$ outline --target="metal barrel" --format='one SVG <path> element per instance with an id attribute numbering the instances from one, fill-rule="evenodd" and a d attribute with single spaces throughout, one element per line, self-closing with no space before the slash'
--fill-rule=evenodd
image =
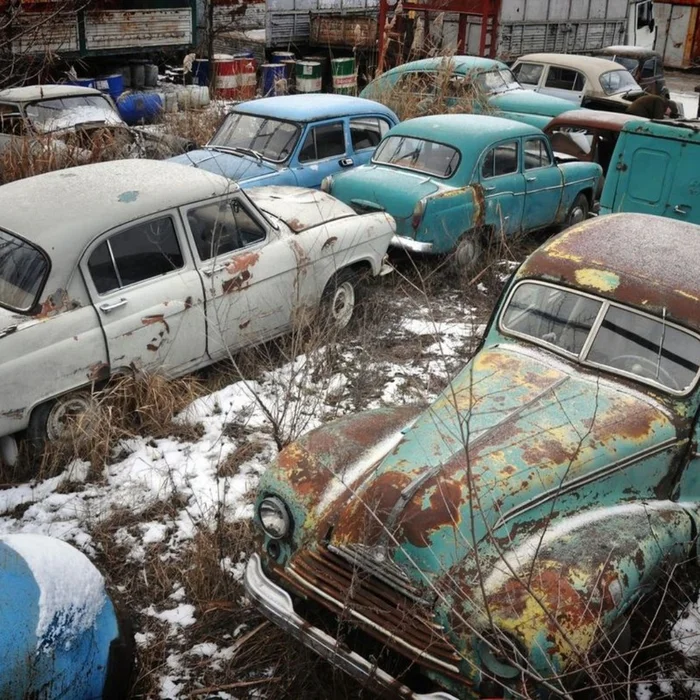
<path id="1" fill-rule="evenodd" d="M 270 63 L 261 65 L 261 70 L 262 76 L 261 80 L 262 84 L 262 97 L 282 95 L 287 94 L 287 89 L 286 68 L 284 64 L 280 63 Z"/>
<path id="2" fill-rule="evenodd" d="M 350 95 L 355 95 L 357 90 L 357 75 L 355 65 L 355 59 L 351 57 L 349 58 L 335 58 L 331 60 L 333 88 L 334 93 Z"/>
<path id="3" fill-rule="evenodd" d="M 316 61 L 297 61 L 296 66 L 296 93 L 319 93 L 322 89 L 321 64 Z"/>

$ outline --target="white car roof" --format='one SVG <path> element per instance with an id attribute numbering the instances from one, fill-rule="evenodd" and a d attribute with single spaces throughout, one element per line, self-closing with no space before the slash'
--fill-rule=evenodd
<path id="1" fill-rule="evenodd" d="M 67 85 L 38 85 L 36 86 L 30 86 L 0 90 L 0 100 L 22 103 L 42 99 L 52 99 L 64 97 L 91 95 L 102 95 L 101 91 L 91 88 Z"/>

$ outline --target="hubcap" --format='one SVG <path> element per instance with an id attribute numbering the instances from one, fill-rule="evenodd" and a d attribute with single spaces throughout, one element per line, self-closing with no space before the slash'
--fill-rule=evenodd
<path id="1" fill-rule="evenodd" d="M 472 238 L 465 238 L 459 245 L 455 254 L 457 261 L 459 267 L 464 270 L 468 270 L 476 264 L 479 254 L 479 245 L 477 241 Z"/>
<path id="2" fill-rule="evenodd" d="M 90 410 L 91 403 L 89 397 L 85 396 L 73 396 L 59 399 L 52 409 L 47 419 L 46 431 L 48 440 L 57 440 L 64 434 L 69 423 L 78 419 Z"/>
<path id="3" fill-rule="evenodd" d="M 355 302 L 355 293 L 354 286 L 349 282 L 345 282 L 337 287 L 333 296 L 331 307 L 331 314 L 336 327 L 341 329 L 347 326 L 353 314 Z"/>
<path id="4" fill-rule="evenodd" d="M 569 225 L 574 225 L 583 221 L 585 217 L 584 211 L 582 207 L 578 206 L 573 208 L 570 215 L 569 220 Z"/>

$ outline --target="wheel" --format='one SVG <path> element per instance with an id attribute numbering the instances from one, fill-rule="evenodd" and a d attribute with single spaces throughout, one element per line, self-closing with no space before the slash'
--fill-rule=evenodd
<path id="1" fill-rule="evenodd" d="M 329 324 L 339 330 L 347 327 L 351 320 L 357 304 L 358 298 L 357 286 L 358 280 L 357 273 L 349 269 L 339 270 L 330 280 L 325 287 L 322 297 L 322 314 Z"/>
<path id="2" fill-rule="evenodd" d="M 78 420 L 90 412 L 93 406 L 93 401 L 90 393 L 86 391 L 77 391 L 39 405 L 32 413 L 26 433 L 26 441 L 32 457 L 37 458 L 41 456 L 47 442 L 57 441 L 66 434 L 69 422 Z"/>
<path id="3" fill-rule="evenodd" d="M 481 236 L 476 230 L 465 234 L 461 237 L 454 252 L 454 263 L 457 271 L 463 274 L 473 272 L 483 257 L 483 241 Z"/>
<path id="4" fill-rule="evenodd" d="M 590 208 L 588 200 L 585 194 L 580 193 L 576 198 L 570 208 L 565 221 L 565 227 L 568 228 L 584 221 L 588 218 Z"/>
<path id="5" fill-rule="evenodd" d="M 652 360 L 648 358 L 628 354 L 613 357 L 610 361 L 610 365 L 626 371 L 632 372 L 646 378 L 658 381 L 670 388 L 678 391 L 681 389 L 673 376 L 665 369 Z"/>

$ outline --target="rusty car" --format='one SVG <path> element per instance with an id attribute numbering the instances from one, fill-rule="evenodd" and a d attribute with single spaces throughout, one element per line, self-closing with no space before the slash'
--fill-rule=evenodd
<path id="1" fill-rule="evenodd" d="M 262 613 L 335 665 L 388 696 L 440 700 L 480 697 L 554 697 L 585 687 L 615 646 L 620 655 L 631 649 L 632 611 L 644 594 L 663 584 L 665 567 L 697 557 L 695 541 L 700 523 L 700 494 L 697 409 L 700 398 L 700 283 L 695 272 L 700 262 L 700 226 L 645 215 L 627 214 L 594 218 L 556 235 L 530 255 L 513 275 L 495 309 L 476 354 L 429 407 L 402 404 L 348 416 L 313 430 L 286 447 L 259 480 L 254 512 L 258 544 L 246 567 L 247 594 Z"/>
<path id="2" fill-rule="evenodd" d="M 441 254 L 454 252 L 454 258 L 461 269 L 474 267 L 494 234 L 508 236 L 558 225 L 570 225 L 587 218 L 602 172 L 595 163 L 566 163 L 559 165 L 554 161 L 548 140 L 540 129 L 523 123 L 490 116 L 453 114 L 422 117 L 403 122 L 389 131 L 378 147 L 369 165 L 326 179 L 321 187 L 359 211 L 386 211 L 396 219 L 397 233 L 391 245 L 414 253 Z"/>
<path id="3" fill-rule="evenodd" d="M 239 348 L 268 340 L 286 332 L 298 321 L 321 315 L 336 328 L 344 328 L 352 318 L 360 278 L 392 271 L 383 259 L 396 226 L 385 212 L 362 215 L 325 193 L 299 188 L 268 187 L 246 194 L 227 178 L 166 161 L 125 160 L 74 167 L 13 182 L 0 187 L 0 381 L 0 453 L 6 463 L 17 460 L 17 434 L 27 437 L 29 446 L 59 437 L 68 418 L 89 408 L 90 390 L 116 373 L 138 371 L 180 375 L 226 357 Z"/>
<path id="4" fill-rule="evenodd" d="M 665 79 L 663 57 L 660 53 L 651 49 L 637 46 L 623 45 L 614 45 L 595 51 L 593 55 L 615 61 L 626 68 L 632 75 L 636 81 L 647 93 L 669 98 L 670 94 Z"/>
<path id="5" fill-rule="evenodd" d="M 17 158 L 27 158 L 30 154 L 50 157 L 55 169 L 90 162 L 96 158 L 105 159 L 134 157 L 164 158 L 188 151 L 196 146 L 192 141 L 172 134 L 160 133 L 128 125 L 123 121 L 110 97 L 93 88 L 67 85 L 38 85 L 0 90 L 0 156 L 14 152 Z M 0 183 L 3 179 L 3 167 L 0 160 Z"/>
<path id="6" fill-rule="evenodd" d="M 638 84 L 627 69 L 614 61 L 598 57 L 570 54 L 540 53 L 524 55 L 515 62 L 512 68 L 513 73 L 518 81 L 523 87 L 543 94 L 568 100 L 581 107 L 611 111 L 624 112 L 634 99 L 644 94 L 644 90 Z"/>

